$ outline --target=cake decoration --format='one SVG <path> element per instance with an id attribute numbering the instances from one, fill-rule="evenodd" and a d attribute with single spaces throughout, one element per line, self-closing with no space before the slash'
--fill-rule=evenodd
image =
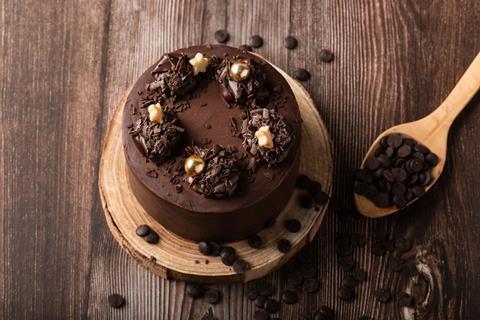
<path id="1" fill-rule="evenodd" d="M 250 119 L 244 119 L 242 126 L 242 130 L 243 144 L 246 150 L 261 163 L 264 162 L 270 167 L 274 167 L 284 161 L 287 157 L 293 141 L 295 139 L 295 135 L 285 122 L 282 116 L 272 109 L 261 108 L 250 111 Z"/>
<path id="2" fill-rule="evenodd" d="M 244 81 L 245 80 L 249 77 L 250 73 L 250 67 L 248 61 L 242 60 L 240 59 L 235 61 L 230 65 L 229 69 L 229 73 L 232 79 L 238 82 Z"/>
<path id="3" fill-rule="evenodd" d="M 187 152 L 201 157 L 205 162 L 205 168 L 201 173 L 195 176 L 189 176 L 187 180 L 193 190 L 207 197 L 220 199 L 232 196 L 237 188 L 240 179 L 241 169 L 241 163 L 238 158 L 236 148 L 230 147 L 225 147 L 218 145 L 201 148 L 197 146 L 187 148 Z"/>
<path id="4" fill-rule="evenodd" d="M 198 75 L 200 73 L 205 73 L 207 69 L 209 61 L 207 57 L 206 59 L 202 53 L 195 53 L 197 54 L 193 58 L 189 60 L 189 62 L 192 66 L 194 75 Z"/>
<path id="5" fill-rule="evenodd" d="M 152 122 L 148 116 L 144 114 L 134 124 L 128 132 L 133 135 L 136 145 L 145 156 L 150 160 L 154 162 L 158 165 L 168 159 L 176 153 L 183 136 L 185 130 L 180 126 L 179 121 L 175 114 L 171 112 L 164 112 L 162 123 L 156 122 Z"/>
<path id="6" fill-rule="evenodd" d="M 190 155 L 185 161 L 184 167 L 185 173 L 189 176 L 195 176 L 201 174 L 205 167 L 205 162 L 200 156 L 196 155 Z"/>
<path id="7" fill-rule="evenodd" d="M 148 107 L 149 119 L 152 122 L 156 122 L 162 124 L 163 122 L 163 112 L 160 104 L 158 103 L 154 104 L 153 104 Z"/>

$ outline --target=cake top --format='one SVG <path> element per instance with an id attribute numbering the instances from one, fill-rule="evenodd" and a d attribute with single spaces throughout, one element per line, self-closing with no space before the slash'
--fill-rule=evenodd
<path id="1" fill-rule="evenodd" d="M 162 175 L 168 177 L 177 192 L 183 192 L 185 187 L 209 199 L 220 199 L 234 197 L 258 181 L 259 174 L 274 182 L 274 176 L 281 176 L 292 161 L 300 138 L 300 118 L 298 106 L 288 85 L 281 75 L 269 64 L 257 56 L 242 50 L 220 45 L 190 47 L 165 54 L 158 62 L 147 70 L 137 82 L 128 99 L 124 117 L 128 136 L 126 136 L 127 159 L 132 160 L 133 155 L 128 153 L 128 145 L 131 140 L 144 161 L 142 165 L 130 161 L 134 169 L 140 166 L 152 177 Z"/>

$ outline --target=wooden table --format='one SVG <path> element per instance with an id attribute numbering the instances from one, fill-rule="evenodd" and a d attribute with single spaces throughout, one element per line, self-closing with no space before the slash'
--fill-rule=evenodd
<path id="1" fill-rule="evenodd" d="M 317 295 L 303 295 L 297 305 L 285 307 L 280 315 L 282 319 L 298 319 L 300 314 L 325 304 L 334 308 L 338 319 L 355 319 L 364 313 L 378 319 L 401 319 L 400 309 L 394 301 L 384 305 L 373 298 L 373 291 L 381 285 L 403 291 L 405 280 L 388 269 L 389 255 L 380 258 L 371 254 L 371 238 L 377 228 L 386 227 L 392 237 L 405 236 L 412 239 L 433 288 L 426 304 L 416 308 L 423 319 L 480 319 L 480 222 L 478 209 L 480 202 L 479 136 L 480 98 L 476 98 L 457 121 L 451 135 L 447 168 L 435 189 L 418 204 L 401 214 L 374 221 L 351 214 L 353 173 L 370 142 L 378 133 L 395 124 L 420 118 L 435 108 L 447 95 L 480 48 L 480 2 L 475 0 L 437 1 L 312 1 L 84 1 L 5 1 L 0 4 L 0 89 L 0 319 L 199 319 L 209 307 L 205 302 L 185 297 L 185 283 L 162 280 L 143 269 L 119 247 L 107 229 L 101 208 L 97 185 L 98 164 L 103 135 L 110 115 L 125 89 L 165 51 L 194 44 L 214 42 L 214 30 L 225 28 L 231 33 L 230 45 L 244 44 L 250 35 L 258 33 L 264 37 L 265 45 L 257 51 L 290 73 L 299 66 L 308 69 L 313 76 L 305 85 L 313 97 L 331 133 L 335 149 L 334 200 L 316 240 L 309 248 L 319 268 L 322 287 Z M 355 252 L 355 259 L 368 273 L 368 280 L 357 288 L 357 299 L 352 304 L 336 298 L 344 273 L 337 264 L 334 236 L 339 231 L 364 233 L 368 239 L 366 247 Z M 285 273 L 281 271 L 250 285 L 220 286 L 224 301 L 212 308 L 218 319 L 250 319 L 256 307 L 244 298 L 245 288 L 269 281 L 280 289 L 285 288 Z M 124 294 L 128 302 L 122 310 L 111 309 L 105 299 L 112 292 Z M 291 52 L 283 47 L 283 38 L 290 34 L 299 38 L 299 47 Z M 336 55 L 331 65 L 320 62 L 319 50 L 329 47 Z"/>

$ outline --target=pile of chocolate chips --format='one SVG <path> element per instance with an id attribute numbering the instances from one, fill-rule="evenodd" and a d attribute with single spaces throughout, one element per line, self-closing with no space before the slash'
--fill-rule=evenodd
<path id="1" fill-rule="evenodd" d="M 359 170 L 356 177 L 355 189 L 355 193 L 366 197 L 373 202 L 376 206 L 384 208 L 394 205 L 398 208 L 403 208 L 411 201 L 417 197 L 421 197 L 425 192 L 425 187 L 432 182 L 431 169 L 437 165 L 439 161 L 438 157 L 425 146 L 412 139 L 399 134 L 392 134 L 382 138 L 374 155 L 365 161 L 364 168 Z"/>
<path id="2" fill-rule="evenodd" d="M 241 274 L 245 273 L 251 268 L 250 264 L 246 261 L 238 257 L 234 248 L 227 246 L 222 246 L 216 242 L 212 241 L 200 241 L 198 245 L 199 252 L 206 256 L 216 257 L 220 256 L 221 260 L 224 265 L 231 266 L 236 273 Z"/>
<path id="3" fill-rule="evenodd" d="M 242 126 L 241 133 L 243 140 L 242 144 L 249 153 L 260 163 L 265 162 L 269 167 L 273 167 L 284 161 L 287 157 L 294 140 L 295 140 L 295 135 L 285 122 L 282 116 L 272 109 L 260 108 L 250 111 L 250 118 L 243 121 Z M 268 148 L 259 147 L 254 133 L 262 126 L 269 126 L 270 130 L 272 134 L 273 148 L 268 149 Z"/>
<path id="4" fill-rule="evenodd" d="M 240 178 L 242 167 L 241 161 L 237 158 L 237 150 L 233 147 L 224 147 L 217 144 L 210 147 L 200 148 L 196 146 L 195 147 L 186 149 L 186 157 L 193 154 L 201 156 L 205 163 L 205 167 L 203 171 L 200 175 L 186 178 L 193 190 L 209 198 L 214 198 L 219 199 L 229 197 L 234 193 L 237 188 Z"/>

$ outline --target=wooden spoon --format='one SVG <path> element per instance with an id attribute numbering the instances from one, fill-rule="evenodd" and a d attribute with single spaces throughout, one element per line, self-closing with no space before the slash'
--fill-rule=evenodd
<path id="1" fill-rule="evenodd" d="M 448 96 L 438 108 L 429 115 L 417 121 L 394 126 L 380 134 L 371 146 L 361 164 L 361 168 L 364 168 L 366 159 L 373 155 L 381 139 L 385 136 L 395 133 L 399 133 L 412 138 L 428 147 L 434 153 L 439 157 L 439 163 L 431 171 L 432 182 L 426 188 L 427 192 L 438 179 L 444 168 L 446 156 L 448 137 L 448 133 L 452 123 L 480 88 L 480 53 L 478 53 L 474 60 Z M 378 207 L 372 202 L 365 197 L 354 193 L 356 207 L 360 213 L 366 216 L 375 218 L 385 216 L 400 210 L 395 207 L 382 208 Z M 414 198 L 408 205 L 409 205 L 419 198 Z"/>

